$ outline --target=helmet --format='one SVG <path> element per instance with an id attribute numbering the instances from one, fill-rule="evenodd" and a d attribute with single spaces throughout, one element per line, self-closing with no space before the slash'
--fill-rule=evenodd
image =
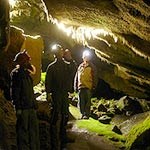
<path id="1" fill-rule="evenodd" d="M 90 51 L 86 50 L 85 50 L 82 55 L 83 60 L 85 58 L 89 60 L 91 60 L 91 55 Z"/>
<path id="2" fill-rule="evenodd" d="M 20 52 L 17 54 L 16 55 L 13 61 L 19 64 L 20 65 L 24 64 L 30 61 L 31 59 L 31 58 L 25 49 L 24 51 Z"/>
<path id="3" fill-rule="evenodd" d="M 52 51 L 54 54 L 58 53 L 63 50 L 61 45 L 57 44 L 56 44 L 52 46 Z"/>

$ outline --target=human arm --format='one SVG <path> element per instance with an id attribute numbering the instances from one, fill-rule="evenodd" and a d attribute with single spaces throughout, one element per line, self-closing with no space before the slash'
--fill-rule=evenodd
<path id="1" fill-rule="evenodd" d="M 45 84 L 46 96 L 47 101 L 51 103 L 52 101 L 52 74 L 53 70 L 52 72 L 52 67 L 53 66 L 49 65 L 46 71 L 46 73 Z"/>
<path id="2" fill-rule="evenodd" d="M 27 70 L 28 70 L 31 75 L 34 75 L 36 72 L 36 67 L 34 65 L 30 64 L 29 65 L 29 66 Z"/>
<path id="3" fill-rule="evenodd" d="M 78 90 L 78 73 L 76 72 L 74 80 L 74 91 L 77 92 Z"/>

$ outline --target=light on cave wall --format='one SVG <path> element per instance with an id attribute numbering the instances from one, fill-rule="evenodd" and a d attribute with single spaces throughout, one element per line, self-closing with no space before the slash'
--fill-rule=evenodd
<path id="1" fill-rule="evenodd" d="M 84 45 L 87 45 L 88 47 L 88 40 L 95 39 L 97 39 L 103 41 L 109 46 L 111 46 L 111 44 L 106 40 L 99 36 L 101 35 L 105 36 L 108 35 L 112 37 L 113 37 L 115 43 L 116 41 L 117 43 L 118 39 L 112 32 L 106 31 L 103 29 L 97 29 L 89 27 L 83 27 L 85 26 L 79 27 L 69 26 L 68 24 L 68 26 L 63 23 L 64 22 L 60 22 L 55 18 L 54 18 L 50 15 L 49 14 L 46 6 L 44 2 L 42 1 L 44 0 L 41 0 L 43 5 L 43 7 L 47 17 L 47 21 L 50 22 L 52 22 L 54 24 L 61 30 L 67 34 L 67 36 L 69 36 L 76 40 Z"/>
<path id="2" fill-rule="evenodd" d="M 103 29 L 97 29 L 89 27 L 85 27 L 83 26 L 81 27 L 67 26 L 63 23 L 58 21 L 58 20 L 51 17 L 50 18 L 51 22 L 54 24 L 61 30 L 67 34 L 67 36 L 71 36 L 72 38 L 73 39 L 78 41 L 76 42 L 82 43 L 84 45 L 88 45 L 88 40 L 95 39 L 97 39 L 103 41 L 109 46 L 111 46 L 109 42 L 103 38 L 99 36 L 105 36 L 109 35 L 109 36 L 113 37 L 115 43 L 118 39 L 114 34 Z"/>
<path id="3" fill-rule="evenodd" d="M 10 10 L 11 8 L 12 10 L 15 6 L 17 2 L 17 0 L 9 0 Z M 13 11 L 11 10 L 10 13 L 10 19 L 17 14 L 17 11 Z"/>
<path id="4" fill-rule="evenodd" d="M 17 1 L 18 0 L 9 0 L 9 3 L 11 7 L 14 7 Z"/>

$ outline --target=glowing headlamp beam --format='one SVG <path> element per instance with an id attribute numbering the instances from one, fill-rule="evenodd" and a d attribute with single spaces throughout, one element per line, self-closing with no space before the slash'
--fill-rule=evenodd
<path id="1" fill-rule="evenodd" d="M 15 6 L 17 0 L 9 0 L 9 4 L 13 7 Z"/>
<path id="2" fill-rule="evenodd" d="M 71 38 L 77 40 L 77 42 L 84 44 L 82 45 L 87 45 L 88 42 L 86 41 L 92 39 L 96 39 L 104 41 L 108 46 L 112 46 L 108 43 L 108 41 L 98 36 L 102 35 L 105 36 L 109 35 L 113 37 L 113 38 L 116 43 L 118 39 L 117 38 L 113 33 L 106 31 L 103 29 L 96 29 L 89 27 L 75 27 L 71 26 L 67 27 L 66 25 L 61 22 L 57 22 L 59 21 L 57 19 L 53 19 L 51 15 L 50 18 L 50 19 L 52 23 L 57 25 L 58 28 L 67 34 L 67 36 L 71 36 Z"/>
<path id="3" fill-rule="evenodd" d="M 54 45 L 53 44 L 51 48 L 53 49 L 51 50 L 56 50 L 57 49 L 57 45 L 55 44 Z"/>
<path id="4" fill-rule="evenodd" d="M 86 49 L 83 53 L 83 57 L 90 57 L 90 52 L 87 50 Z"/>

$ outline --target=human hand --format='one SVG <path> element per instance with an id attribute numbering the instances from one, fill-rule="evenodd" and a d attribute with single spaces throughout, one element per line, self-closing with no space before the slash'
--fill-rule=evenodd
<path id="1" fill-rule="evenodd" d="M 28 70 L 30 73 L 30 74 L 34 75 L 36 73 L 36 69 L 34 65 L 30 64 L 30 68 L 29 66 Z"/>

